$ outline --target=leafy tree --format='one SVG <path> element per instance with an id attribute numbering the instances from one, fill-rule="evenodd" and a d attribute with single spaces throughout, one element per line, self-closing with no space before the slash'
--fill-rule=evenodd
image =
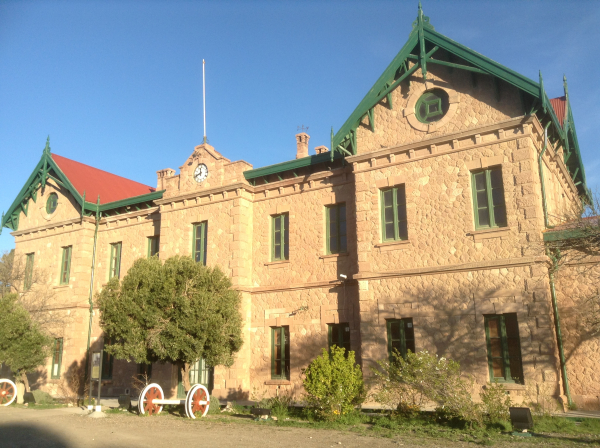
<path id="1" fill-rule="evenodd" d="M 330 353 L 324 348 L 321 356 L 314 359 L 304 371 L 305 377 L 303 383 L 306 393 L 305 397 L 308 405 L 314 409 L 319 417 L 325 420 L 333 420 L 344 414 L 349 413 L 364 401 L 365 397 L 364 385 L 361 368 L 355 361 L 355 354 L 351 350 L 345 357 L 345 349 L 332 345 Z"/>
<path id="2" fill-rule="evenodd" d="M 100 324 L 112 343 L 107 345 L 106 351 L 119 359 L 132 359 L 139 363 L 166 361 L 174 363 L 180 368 L 186 390 L 189 390 L 189 366 L 202 357 L 211 366 L 221 365 L 230 366 L 233 362 L 233 354 L 242 347 L 240 303 L 240 293 L 233 289 L 230 280 L 218 267 L 210 268 L 197 263 L 190 257 L 174 256 L 163 263 L 156 257 L 136 260 L 122 281 L 114 277 L 96 297 L 101 314 Z"/>
<path id="3" fill-rule="evenodd" d="M 39 366 L 44 364 L 47 357 L 52 340 L 41 331 L 38 324 L 32 320 L 28 312 L 19 302 L 17 294 L 7 294 L 0 298 L 0 346 L 0 363 L 6 364 L 26 386 L 26 390 L 30 390 L 26 373 L 34 370 Z"/>

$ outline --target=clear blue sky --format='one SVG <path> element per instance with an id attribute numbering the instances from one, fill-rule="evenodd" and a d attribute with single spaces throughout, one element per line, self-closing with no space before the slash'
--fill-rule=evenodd
<path id="1" fill-rule="evenodd" d="M 169 167 L 177 169 L 202 140 L 202 58 L 207 60 L 207 138 L 216 149 L 232 160 L 244 159 L 257 167 L 294 159 L 297 125 L 309 126 L 311 154 L 315 145 L 329 145 L 329 129 L 340 127 L 405 42 L 417 13 L 417 1 L 243 1 L 196 2 L 186 1 L 0 1 L 0 211 L 7 210 L 41 156 L 46 138 L 50 134 L 52 152 L 154 186 L 157 170 Z M 562 74 L 568 75 L 570 96 L 590 189 L 596 190 L 600 184 L 600 158 L 597 151 L 600 104 L 600 59 L 600 2 L 516 1 L 489 2 L 424 0 L 423 9 L 439 32 L 537 81 L 541 68 L 549 97 L 562 96 Z M 4 229 L 0 238 L 0 251 L 14 247 L 14 238 Z"/>

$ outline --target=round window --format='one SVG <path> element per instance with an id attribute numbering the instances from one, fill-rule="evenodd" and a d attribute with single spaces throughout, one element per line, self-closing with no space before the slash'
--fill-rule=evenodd
<path id="1" fill-rule="evenodd" d="M 447 93 L 441 89 L 434 89 L 426 92 L 419 98 L 415 107 L 416 116 L 419 121 L 423 123 L 431 123 L 440 120 L 447 112 L 449 108 L 449 98 Z"/>
<path id="2" fill-rule="evenodd" d="M 55 193 L 51 193 L 49 197 L 48 198 L 46 205 L 46 210 L 48 214 L 50 214 L 54 213 L 57 207 L 58 203 L 58 195 Z"/>

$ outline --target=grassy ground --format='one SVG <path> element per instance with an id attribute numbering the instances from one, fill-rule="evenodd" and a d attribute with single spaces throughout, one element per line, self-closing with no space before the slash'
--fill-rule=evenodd
<path id="1" fill-rule="evenodd" d="M 250 408 L 234 405 L 231 412 L 220 412 L 217 407 L 212 407 L 206 420 L 215 422 L 231 424 L 257 424 L 269 427 L 291 427 L 352 432 L 362 435 L 386 438 L 410 437 L 411 439 L 436 440 L 439 444 L 445 441 L 460 442 L 485 446 L 523 444 L 553 446 L 563 446 L 600 445 L 600 419 L 579 419 L 550 416 L 534 416 L 533 437 L 512 436 L 513 429 L 510 422 L 497 422 L 481 428 L 468 428 L 458 422 L 437 421 L 433 413 L 422 413 L 414 418 L 395 418 L 383 413 L 367 413 L 357 412 L 353 414 L 342 416 L 333 422 L 316 421 L 309 411 L 299 408 L 279 409 L 272 414 L 277 416 L 277 420 L 264 420 L 256 422 L 250 412 Z M 183 410 L 178 406 L 165 406 L 159 417 L 185 417 Z M 127 415 L 137 416 L 136 409 L 131 409 Z M 112 413 L 126 414 L 121 410 L 111 410 Z"/>

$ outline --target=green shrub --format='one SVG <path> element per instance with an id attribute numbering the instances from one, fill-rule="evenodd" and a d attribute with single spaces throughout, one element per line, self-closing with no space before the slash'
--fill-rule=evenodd
<path id="1" fill-rule="evenodd" d="M 54 398 L 48 393 L 40 390 L 33 390 L 32 393 L 35 399 L 37 405 L 38 404 L 43 404 L 45 405 L 50 404 L 54 404 L 55 402 Z"/>
<path id="2" fill-rule="evenodd" d="M 220 414 L 221 410 L 220 406 L 220 402 L 218 398 L 214 396 L 210 396 L 210 402 L 209 409 L 207 414 Z"/>
<path id="3" fill-rule="evenodd" d="M 482 423 L 482 410 L 480 405 L 472 401 L 471 392 L 473 388 L 472 382 L 461 378 L 460 371 L 460 366 L 458 362 L 431 354 L 426 351 L 415 353 L 409 351 L 405 360 L 395 351 L 392 361 L 387 360 L 378 362 L 378 368 L 373 369 L 376 386 L 373 395 L 374 400 L 386 407 L 395 409 L 397 413 L 411 418 L 416 415 L 421 406 L 427 403 L 437 403 L 439 417 L 448 420 L 455 418 L 462 420 L 470 425 Z"/>
<path id="4" fill-rule="evenodd" d="M 322 355 L 314 359 L 304 371 L 305 377 L 303 384 L 306 392 L 305 397 L 308 406 L 314 409 L 317 418 L 325 420 L 334 420 L 343 415 L 351 412 L 364 401 L 365 394 L 361 368 L 355 362 L 355 355 L 353 351 L 349 351 L 346 357 L 345 349 L 332 345 L 330 353 L 324 348 Z"/>
<path id="5" fill-rule="evenodd" d="M 481 393 L 481 397 L 487 418 L 492 422 L 499 421 L 507 421 L 510 419 L 509 412 L 509 408 L 511 405 L 511 400 L 503 385 L 495 381 L 494 383 L 486 386 L 485 390 Z"/>

